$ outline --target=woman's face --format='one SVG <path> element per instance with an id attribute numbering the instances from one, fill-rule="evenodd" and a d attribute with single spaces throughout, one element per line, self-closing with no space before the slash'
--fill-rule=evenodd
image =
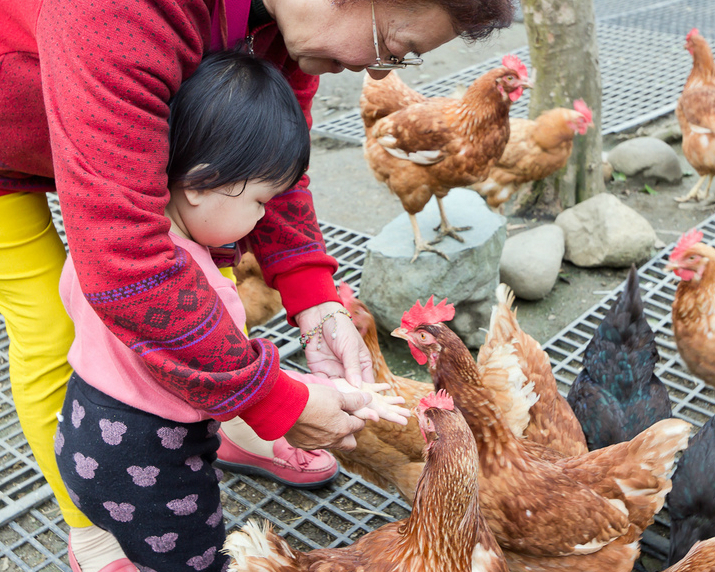
<path id="1" fill-rule="evenodd" d="M 376 53 L 373 40 L 373 22 L 370 0 L 354 0 L 337 6 L 329 0 L 265 0 L 266 7 L 276 19 L 291 58 L 297 61 L 302 71 L 314 75 L 326 73 L 338 73 L 346 69 L 353 71 L 361 71 L 376 61 Z M 374 0 L 374 10 L 380 56 L 384 61 L 394 56 L 400 59 L 410 54 L 421 54 L 432 50 L 456 37 L 447 13 L 439 7 L 425 4 L 410 4 L 390 5 Z M 388 72 L 368 70 L 370 76 L 382 78 Z"/>

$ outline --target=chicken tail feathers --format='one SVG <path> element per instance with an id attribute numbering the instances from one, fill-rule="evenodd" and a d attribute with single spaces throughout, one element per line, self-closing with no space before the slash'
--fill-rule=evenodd
<path id="1" fill-rule="evenodd" d="M 366 74 L 360 99 L 360 108 L 363 121 L 367 132 L 380 119 L 412 104 L 427 101 L 427 97 L 412 89 L 403 82 L 395 72 L 391 72 L 384 78 L 376 81 Z"/>
<path id="2" fill-rule="evenodd" d="M 279 572 L 295 562 L 291 548 L 284 540 L 273 533 L 267 521 L 262 525 L 255 520 L 251 520 L 239 530 L 233 532 L 227 536 L 222 551 L 231 558 L 228 568 L 229 572 Z"/>
<path id="3" fill-rule="evenodd" d="M 673 418 L 660 421 L 642 432 L 629 442 L 615 445 L 601 451 L 606 451 L 626 445 L 624 462 L 614 468 L 618 474 L 613 475 L 625 498 L 629 510 L 631 522 L 643 529 L 651 523 L 654 515 L 663 507 L 666 496 L 672 487 L 671 476 L 674 469 L 676 455 L 687 447 L 692 425 L 682 420 Z"/>

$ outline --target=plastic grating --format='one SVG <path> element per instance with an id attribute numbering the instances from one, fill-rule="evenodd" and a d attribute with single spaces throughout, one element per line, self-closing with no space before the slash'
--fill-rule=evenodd
<path id="1" fill-rule="evenodd" d="M 621 9 L 616 8 L 604 9 L 598 5 L 602 2 L 596 2 L 596 11 L 599 21 L 607 24 L 634 28 L 638 28 L 675 35 L 680 41 L 677 48 L 681 49 L 686 35 L 693 27 L 697 27 L 703 36 L 711 39 L 715 38 L 715 3 L 710 0 L 675 0 L 630 2 L 624 10 L 626 4 L 617 0 L 621 5 Z"/>
<path id="2" fill-rule="evenodd" d="M 676 8 L 669 4 L 662 8 L 674 11 L 658 15 L 665 23 L 679 21 L 686 31 L 675 34 L 662 32 L 655 24 L 650 28 L 636 26 L 644 12 L 655 21 L 656 17 L 643 10 L 613 19 L 599 19 L 598 28 L 599 59 L 602 81 L 602 133 L 607 134 L 622 132 L 673 111 L 692 66 L 692 58 L 683 47 L 685 36 L 701 13 L 707 11 L 715 17 L 715 4 L 710 0 L 701 0 L 703 7 L 686 11 L 684 7 Z M 488 70 L 501 65 L 501 57 L 496 57 L 417 88 L 420 93 L 429 96 L 448 96 L 461 86 L 467 86 Z M 312 127 L 314 134 L 360 144 L 364 137 L 364 130 L 359 111 L 355 111 Z M 513 117 L 528 117 L 529 89 L 510 110 Z M 530 67 L 529 47 L 522 47 L 513 51 L 526 65 Z M 650 70 L 647 74 L 633 73 L 636 68 Z M 707 37 L 715 38 L 715 29 Z"/>
<path id="3" fill-rule="evenodd" d="M 411 508 L 393 491 L 386 491 L 342 470 L 339 478 L 329 486 L 315 491 L 296 490 L 260 477 L 239 476 L 226 472 L 221 485 L 225 524 L 229 531 L 244 524 L 249 519 L 266 519 L 294 547 L 301 550 L 350 544 L 364 534 L 384 524 L 407 516 Z M 7 339 L 4 323 L 0 323 L 0 399 L 0 446 L 3 452 L 3 470 L 0 474 L 0 499 L 5 505 L 0 511 L 0 568 L 25 571 L 52 570 L 69 571 L 66 555 L 67 529 L 55 501 L 32 459 L 17 422 L 9 391 L 7 367 Z M 700 428 L 715 411 L 715 390 L 689 374 L 679 357 L 672 337 L 671 308 L 677 280 L 663 269 L 673 243 L 639 269 L 640 280 L 646 315 L 655 334 L 661 358 L 655 371 L 669 389 L 675 415 Z M 545 344 L 560 391 L 565 395 L 581 368 L 581 356 L 605 314 L 623 288 L 623 283 Z M 327 249 L 339 258 L 341 267 L 337 277 L 359 288 L 361 270 L 367 236 L 325 224 Z M 645 532 L 642 543 L 642 551 L 664 561 L 668 550 L 669 517 L 666 507 L 656 516 L 656 523 Z M 305 371 L 303 366 L 289 357 L 297 351 L 297 330 L 279 330 L 269 324 L 261 335 L 275 336 L 282 345 L 283 365 Z M 715 245 L 715 218 L 715 214 L 699 225 L 708 243 Z M 55 201 L 52 212 L 59 211 Z"/>

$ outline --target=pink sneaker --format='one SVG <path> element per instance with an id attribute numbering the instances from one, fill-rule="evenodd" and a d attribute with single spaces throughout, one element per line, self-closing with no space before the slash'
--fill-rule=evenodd
<path id="1" fill-rule="evenodd" d="M 138 572 L 136 567 L 128 558 L 122 558 L 113 562 L 112 562 L 101 569 L 100 572 Z M 71 533 L 68 542 L 68 558 L 72 572 L 83 572 L 73 552 L 71 544 Z"/>
<path id="2" fill-rule="evenodd" d="M 293 447 L 283 438 L 278 439 L 273 446 L 274 457 L 270 458 L 250 453 L 228 439 L 222 430 L 218 431 L 222 443 L 218 450 L 218 459 L 215 463 L 218 467 L 240 474 L 264 476 L 283 484 L 298 488 L 310 489 L 319 488 L 333 481 L 338 475 L 339 467 L 334 457 L 328 452 L 324 450 L 307 451 Z"/>

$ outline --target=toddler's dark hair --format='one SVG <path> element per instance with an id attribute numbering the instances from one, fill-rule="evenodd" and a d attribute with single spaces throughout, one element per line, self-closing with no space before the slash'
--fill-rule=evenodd
<path id="1" fill-rule="evenodd" d="M 303 113 L 290 86 L 278 70 L 269 63 L 247 54 L 234 51 L 225 51 L 207 55 L 192 76 L 184 81 L 170 103 L 170 155 L 167 171 L 170 184 L 181 183 L 200 190 L 206 190 L 251 179 L 255 179 L 290 188 L 297 183 L 307 168 L 310 154 L 309 130 Z M 200 164 L 205 166 L 189 172 Z"/>

